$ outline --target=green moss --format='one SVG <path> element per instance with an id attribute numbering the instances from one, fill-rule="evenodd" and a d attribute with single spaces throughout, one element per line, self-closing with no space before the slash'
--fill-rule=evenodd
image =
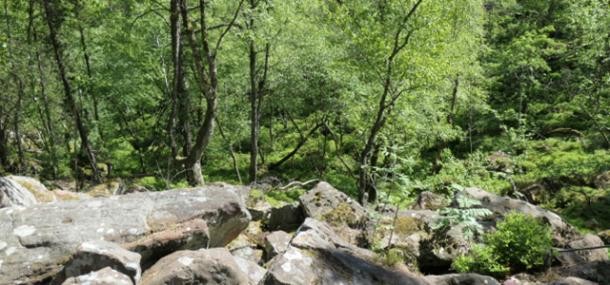
<path id="1" fill-rule="evenodd" d="M 342 202 L 330 211 L 322 215 L 322 219 L 332 225 L 341 225 L 343 224 L 354 225 L 358 223 L 358 217 L 355 215 L 354 210 L 347 202 Z"/>
<path id="2" fill-rule="evenodd" d="M 399 216 L 396 220 L 394 231 L 402 235 L 406 235 L 419 231 L 421 228 L 421 222 L 418 220 L 412 217 L 404 216 Z"/>

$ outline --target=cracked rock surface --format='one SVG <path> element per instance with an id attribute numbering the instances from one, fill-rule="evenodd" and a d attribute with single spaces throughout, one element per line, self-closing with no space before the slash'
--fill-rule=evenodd
<path id="1" fill-rule="evenodd" d="M 47 280 L 58 273 L 84 241 L 103 240 L 116 243 L 127 249 L 142 254 L 142 265 L 152 264 L 167 253 L 182 249 L 192 249 L 210 246 L 224 246 L 238 235 L 249 224 L 250 216 L 238 194 L 238 190 L 228 187 L 209 186 L 195 189 L 178 189 L 161 192 L 140 193 L 85 200 L 33 205 L 28 207 L 9 207 L 0 209 L 0 284 L 28 284 Z"/>

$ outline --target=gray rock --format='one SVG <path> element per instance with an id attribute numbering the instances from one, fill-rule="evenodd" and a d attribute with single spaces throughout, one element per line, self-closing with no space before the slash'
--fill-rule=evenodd
<path id="1" fill-rule="evenodd" d="M 31 177 L 21 176 L 16 176 L 12 175 L 5 178 L 12 180 L 20 185 L 33 194 L 36 199 L 37 203 L 44 203 L 53 202 L 57 200 L 57 198 L 54 193 L 48 190 L 46 186 L 36 179 Z"/>
<path id="2" fill-rule="evenodd" d="M 62 202 L 25 207 L 15 207 L 0 209 L 0 267 L 0 284 L 13 283 L 33 283 L 55 275 L 76 251 L 78 246 L 85 241 L 104 240 L 117 243 L 127 249 L 141 254 L 143 269 L 164 255 L 180 249 L 194 249 L 208 246 L 224 246 L 233 239 L 247 226 L 250 217 L 241 199 L 233 192 L 226 188 L 212 187 L 194 189 L 170 190 L 162 192 L 139 193 L 78 201 Z"/>
<path id="3" fill-rule="evenodd" d="M 182 284 L 211 284 L 234 285 L 250 284 L 248 274 L 242 270 L 234 258 L 226 248 L 214 248 L 212 249 L 204 249 L 196 251 L 177 251 L 161 259 L 153 266 L 144 273 L 142 280 L 141 285 L 159 285 Z"/>
<path id="4" fill-rule="evenodd" d="M 373 236 L 373 244 L 383 249 L 392 248 L 400 249 L 403 253 L 405 258 L 405 262 L 415 268 L 417 259 L 420 257 L 420 243 L 430 238 L 429 229 L 432 222 L 439 217 L 438 212 L 427 210 L 401 210 L 396 217 L 396 221 L 394 221 L 395 215 L 391 213 L 383 215 L 376 221 L 376 227 Z"/>
<path id="5" fill-rule="evenodd" d="M 250 202 L 248 205 L 248 209 L 252 216 L 252 220 L 254 221 L 269 220 L 269 216 L 273 207 L 265 200 L 263 199 L 258 199 L 260 200 Z"/>
<path id="6" fill-rule="evenodd" d="M 412 207 L 412 209 L 417 210 L 437 210 L 443 208 L 449 204 L 447 200 L 442 196 L 428 191 L 424 191 L 418 195 L 416 202 Z"/>
<path id="7" fill-rule="evenodd" d="M 239 258 L 248 260 L 254 263 L 258 264 L 262 264 L 263 262 L 263 258 L 264 250 L 249 246 L 245 246 L 243 247 L 235 248 L 230 250 L 232 255 Z"/>
<path id="8" fill-rule="evenodd" d="M 106 268 L 107 267 L 119 272 L 124 275 L 130 277 L 132 282 L 136 284 L 140 281 L 141 271 L 140 265 L 141 255 L 127 250 L 114 243 L 100 240 L 95 240 L 82 243 L 77 249 L 77 251 L 70 260 L 64 267 L 61 273 L 54 277 L 54 284 L 60 284 L 67 279 L 72 277 L 76 277 Z"/>
<path id="9" fill-rule="evenodd" d="M 563 252 L 558 255 L 558 258 L 564 266 L 568 266 L 580 264 L 589 262 L 598 261 L 608 261 L 608 249 L 604 248 L 592 250 L 587 250 L 567 252 Z M 588 248 L 595 247 L 604 246 L 604 243 L 599 236 L 591 234 L 586 234 L 585 236 L 579 239 L 569 242 L 569 248 L 574 249 Z"/>
<path id="10" fill-rule="evenodd" d="M 582 263 L 567 267 L 561 267 L 553 269 L 554 273 L 564 277 L 576 277 L 595 282 L 602 284 L 607 284 L 610 279 L 610 261 L 594 261 L 596 262 Z"/>
<path id="11" fill-rule="evenodd" d="M 292 231 L 298 228 L 304 220 L 303 210 L 300 205 L 296 204 L 286 204 L 276 207 L 272 207 L 269 212 L 263 216 L 263 222 L 265 229 L 270 231 L 281 230 L 288 231 Z"/>
<path id="12" fill-rule="evenodd" d="M 132 285 L 134 284 L 131 279 L 127 276 L 119 272 L 114 270 L 109 267 L 106 267 L 102 269 L 85 275 L 75 277 L 71 277 L 61 284 L 64 285 Z"/>
<path id="13" fill-rule="evenodd" d="M 537 281 L 535 277 L 526 273 L 521 273 L 514 275 L 505 280 L 502 284 L 505 285 L 542 285 L 546 284 L 546 282 L 544 283 Z"/>
<path id="14" fill-rule="evenodd" d="M 15 206 L 30 206 L 38 203 L 37 202 L 36 197 L 29 191 L 18 183 L 11 179 L 7 177 L 0 177 L 0 208 Z"/>
<path id="15" fill-rule="evenodd" d="M 263 284 L 375 284 L 390 284 L 419 285 L 430 284 L 423 279 L 405 271 L 389 269 L 373 261 L 375 256 L 372 252 L 352 246 L 335 234 L 330 226 L 323 222 L 308 218 L 299 229 L 287 250 L 272 260 L 269 265 L 268 273 L 263 281 Z"/>
<path id="16" fill-rule="evenodd" d="M 343 237 L 349 242 L 355 245 L 363 246 L 369 243 L 369 233 L 371 226 L 367 211 L 359 204 L 344 193 L 339 191 L 329 184 L 325 182 L 320 182 L 313 188 L 299 198 L 305 214 L 308 217 L 328 223 L 334 230 L 339 235 Z"/>
<path id="17" fill-rule="evenodd" d="M 452 274 L 433 276 L 427 276 L 424 278 L 432 284 L 439 285 L 500 285 L 500 283 L 495 279 L 491 277 L 472 273 L 466 273 L 462 274 Z"/>
<path id="18" fill-rule="evenodd" d="M 246 259 L 238 257 L 234 257 L 236 262 L 241 271 L 247 274 L 250 284 L 259 284 L 264 277 L 267 271 L 266 269 L 260 266 L 256 263 Z"/>
<path id="19" fill-rule="evenodd" d="M 550 285 L 598 285 L 598 283 L 593 282 L 579 278 L 575 277 L 568 277 L 550 283 Z"/>
<path id="20" fill-rule="evenodd" d="M 475 199 L 481 201 L 482 205 L 498 215 L 503 216 L 513 211 L 524 213 L 541 219 L 550 225 L 553 230 L 555 243 L 558 246 L 564 246 L 577 235 L 575 230 L 558 215 L 552 212 L 539 207 L 522 200 L 499 196 L 485 191 L 478 188 L 465 188 L 465 193 Z"/>
<path id="21" fill-rule="evenodd" d="M 275 231 L 265 236 L 264 240 L 264 244 L 265 260 L 269 260 L 279 254 L 286 250 L 289 244 L 292 237 L 291 235 L 283 231 Z"/>

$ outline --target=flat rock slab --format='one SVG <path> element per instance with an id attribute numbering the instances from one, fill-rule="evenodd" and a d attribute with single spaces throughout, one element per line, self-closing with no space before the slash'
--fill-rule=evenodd
<path id="1" fill-rule="evenodd" d="M 88 274 L 70 278 L 61 284 L 63 285 L 133 285 L 134 283 L 125 275 L 108 267 L 101 269 L 101 270 L 89 273 Z"/>
<path id="2" fill-rule="evenodd" d="M 154 255 L 159 252 L 169 253 L 179 249 L 193 249 L 208 246 L 224 246 L 238 235 L 248 224 L 250 216 L 236 190 L 229 187 L 218 187 L 210 186 L 202 188 L 169 190 L 162 192 L 139 193 L 78 201 L 71 201 L 22 207 L 12 207 L 0 209 L 0 284 L 25 284 L 48 279 L 58 272 L 76 251 L 78 246 L 85 241 L 104 240 L 120 244 L 127 249 L 135 251 L 142 255 L 142 263 L 153 262 L 162 256 Z"/>

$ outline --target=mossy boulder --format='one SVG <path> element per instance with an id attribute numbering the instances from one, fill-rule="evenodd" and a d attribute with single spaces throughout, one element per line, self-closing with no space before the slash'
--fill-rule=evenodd
<path id="1" fill-rule="evenodd" d="M 313 218 L 328 223 L 336 232 L 344 237 L 352 244 L 363 245 L 370 243 L 368 235 L 370 230 L 370 220 L 366 209 L 364 208 L 344 193 L 339 191 L 329 184 L 325 182 L 320 182 L 310 190 L 299 198 L 301 204 L 306 217 Z"/>

